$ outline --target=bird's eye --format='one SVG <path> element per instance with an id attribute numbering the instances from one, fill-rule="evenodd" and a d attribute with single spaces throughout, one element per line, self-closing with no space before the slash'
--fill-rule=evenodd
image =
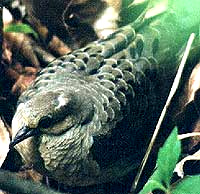
<path id="1" fill-rule="evenodd" d="M 76 28 L 79 26 L 80 22 L 80 20 L 76 14 L 70 14 L 65 20 L 66 24 L 71 27 Z"/>
<path id="2" fill-rule="evenodd" d="M 52 116 L 49 115 L 47 116 L 42 117 L 40 121 L 39 122 L 38 126 L 42 128 L 47 128 L 51 126 L 52 122 Z"/>

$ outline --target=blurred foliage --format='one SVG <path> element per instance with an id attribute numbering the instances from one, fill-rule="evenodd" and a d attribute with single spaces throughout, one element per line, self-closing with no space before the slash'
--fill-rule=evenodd
<path id="1" fill-rule="evenodd" d="M 34 31 L 32 27 L 26 24 L 20 23 L 18 24 L 11 24 L 7 26 L 4 30 L 6 32 L 13 32 L 17 33 L 32 34 L 37 40 L 38 38 L 38 34 Z"/>
<path id="2" fill-rule="evenodd" d="M 194 0 L 190 1 L 186 0 L 122 0 L 122 5 L 120 14 L 120 18 L 119 25 L 123 26 L 136 20 L 139 15 L 146 9 L 146 10 L 150 10 L 151 8 L 155 7 L 155 11 L 159 11 L 159 10 L 161 6 L 165 6 L 167 7 L 167 11 L 170 12 L 174 13 L 175 12 L 178 18 L 181 18 L 180 22 L 185 29 L 188 29 L 195 25 L 197 22 L 200 23 L 198 20 L 200 16 L 200 5 L 199 0 Z M 187 26 L 189 25 L 190 27 Z"/>
<path id="3" fill-rule="evenodd" d="M 123 26 L 128 24 L 136 20 L 138 16 L 142 13 L 147 6 L 148 4 L 148 0 L 140 0 L 139 4 L 138 2 L 137 4 L 138 1 L 134 4 L 135 1 L 133 0 L 122 0 L 122 4 L 120 13 L 120 17 L 119 26 Z"/>

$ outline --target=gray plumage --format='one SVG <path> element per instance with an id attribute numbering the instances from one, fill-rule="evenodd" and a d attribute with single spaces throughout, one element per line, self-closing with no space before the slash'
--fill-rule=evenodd
<path id="1" fill-rule="evenodd" d="M 19 98 L 18 107 L 12 123 L 13 137 L 19 136 L 19 130 L 24 127 L 29 128 L 31 132 L 35 130 L 39 131 L 39 135 L 28 138 L 17 144 L 16 148 L 19 152 L 26 163 L 31 164 L 39 171 L 66 185 L 79 186 L 95 184 L 114 180 L 125 175 L 136 167 L 137 161 L 142 155 L 140 150 L 136 149 L 137 145 L 138 134 L 148 133 L 148 131 L 155 123 L 163 102 L 159 102 L 159 98 L 165 98 L 167 94 L 163 96 L 159 96 L 156 88 L 159 78 L 161 81 L 164 72 L 165 77 L 173 76 L 176 70 L 177 60 L 178 53 L 187 39 L 190 32 L 184 34 L 180 39 L 175 37 L 181 35 L 183 31 L 176 18 L 173 21 L 177 26 L 168 21 L 169 14 L 151 22 L 138 25 L 135 24 L 124 27 L 120 29 L 106 39 L 97 41 L 90 44 L 84 48 L 76 50 L 69 54 L 60 58 L 53 62 L 46 68 L 41 71 L 35 81 Z M 143 142 L 144 145 L 148 142 Z"/>

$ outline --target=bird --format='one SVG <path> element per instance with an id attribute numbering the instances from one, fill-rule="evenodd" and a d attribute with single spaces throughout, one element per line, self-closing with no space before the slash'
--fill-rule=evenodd
<path id="1" fill-rule="evenodd" d="M 184 11 L 189 12 L 183 2 L 182 6 L 177 6 L 173 12 L 167 11 L 157 16 L 148 17 L 144 14 L 131 24 L 120 28 L 106 38 L 95 41 L 82 48 L 76 50 L 55 60 L 38 73 L 37 77 L 32 85 L 20 96 L 15 114 L 12 121 L 12 140 L 10 147 L 15 147 L 26 164 L 30 164 L 39 172 L 67 186 L 84 186 L 98 184 L 116 180 L 121 177 L 126 175 L 137 167 L 137 161 L 141 159 L 146 144 L 149 131 L 154 125 L 162 108 L 163 101 L 166 97 L 172 83 L 172 79 L 176 72 L 180 54 L 191 32 L 198 31 L 199 17 L 195 18 L 189 14 L 184 15 L 190 22 L 184 23 L 182 19 Z"/>

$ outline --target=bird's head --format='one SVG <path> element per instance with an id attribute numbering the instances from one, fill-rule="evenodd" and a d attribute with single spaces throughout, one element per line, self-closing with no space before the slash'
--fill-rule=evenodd
<path id="1" fill-rule="evenodd" d="M 62 134 L 79 125 L 88 124 L 92 120 L 94 112 L 94 108 L 92 103 L 85 93 L 85 95 L 79 90 L 72 90 L 68 90 L 46 91 L 40 92 L 32 97 L 28 100 L 19 104 L 13 119 L 12 124 L 13 137 L 12 141 L 10 145 L 12 147 L 24 140 L 32 136 L 37 136 L 43 134 L 53 135 L 57 136 Z"/>

